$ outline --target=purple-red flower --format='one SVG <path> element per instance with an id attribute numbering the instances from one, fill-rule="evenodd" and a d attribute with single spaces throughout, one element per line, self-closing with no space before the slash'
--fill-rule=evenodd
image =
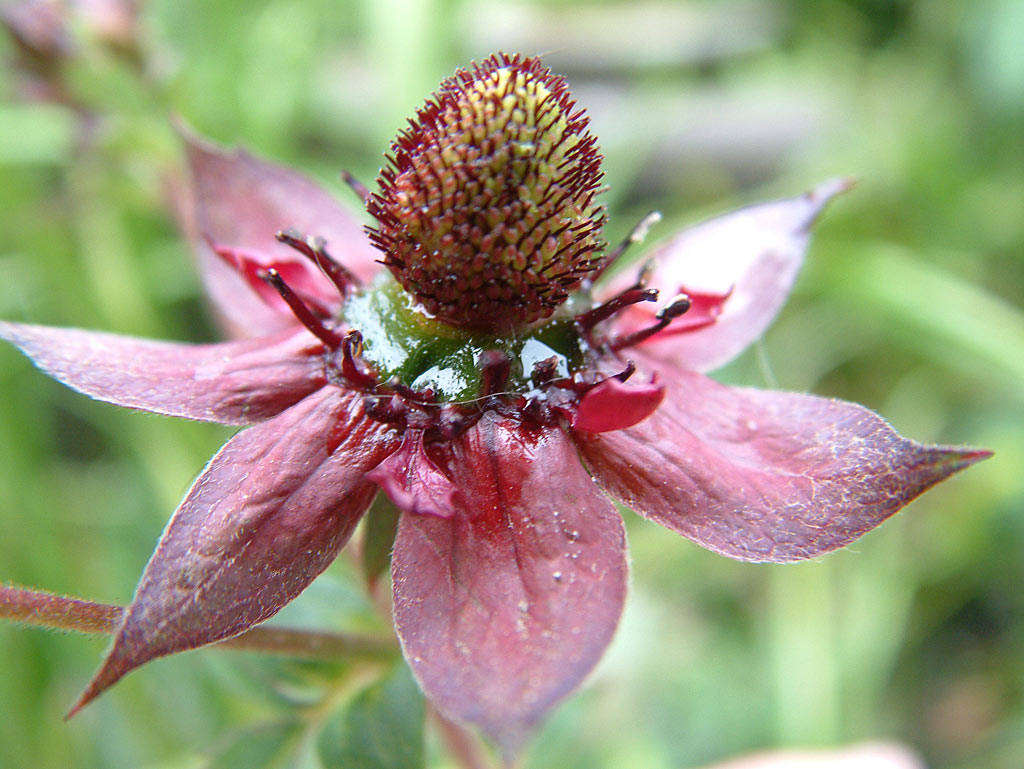
<path id="1" fill-rule="evenodd" d="M 154 658 L 233 636 L 277 613 L 331 563 L 381 489 L 402 513 L 392 554 L 395 625 L 406 657 L 427 696 L 448 716 L 477 724 L 507 750 L 515 749 L 547 710 L 579 685 L 604 652 L 621 614 L 627 582 L 626 546 L 617 501 L 716 552 L 747 561 L 795 561 L 840 548 L 873 528 L 933 484 L 989 454 L 983 450 L 915 444 L 860 405 L 808 395 L 723 386 L 700 373 L 730 360 L 763 332 L 786 297 L 801 264 L 812 221 L 846 182 L 829 182 L 800 197 L 752 207 L 683 231 L 652 252 L 638 275 L 600 280 L 622 249 L 606 250 L 600 238 L 599 154 L 563 82 L 534 60 L 499 55 L 446 81 L 397 141 L 368 208 L 378 222 L 369 234 L 310 180 L 241 152 L 226 153 L 188 138 L 202 270 L 216 307 L 239 340 L 196 347 L 87 331 L 3 323 L 0 332 L 50 375 L 95 398 L 157 413 L 244 426 L 215 456 L 187 493 L 156 548 L 103 665 L 76 706 L 81 707 L 131 670 Z"/>

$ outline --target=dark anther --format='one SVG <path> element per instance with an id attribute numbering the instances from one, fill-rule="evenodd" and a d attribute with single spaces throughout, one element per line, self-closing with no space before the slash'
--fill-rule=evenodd
<path id="1" fill-rule="evenodd" d="M 341 369 L 343 376 L 356 386 L 369 387 L 375 386 L 379 383 L 377 377 L 361 358 L 363 348 L 361 332 L 352 329 L 341 341 L 342 355 Z"/>
<path id="2" fill-rule="evenodd" d="M 273 287 L 287 304 L 297 319 L 330 349 L 335 351 L 342 343 L 342 339 L 334 330 L 327 327 L 319 320 L 302 300 L 287 284 L 276 269 L 271 268 L 259 273 L 259 277 Z"/>
<path id="3" fill-rule="evenodd" d="M 387 382 L 388 386 L 408 402 L 420 405 L 434 405 L 436 402 L 435 394 L 433 390 L 429 388 L 421 391 L 417 391 L 401 382 L 397 377 L 394 377 Z"/>
<path id="4" fill-rule="evenodd" d="M 385 395 L 367 394 L 364 398 L 364 408 L 368 416 L 378 421 L 388 423 L 404 423 L 409 409 L 399 396 L 391 395 Z"/>
<path id="5" fill-rule="evenodd" d="M 623 371 L 622 371 L 610 378 L 616 379 L 623 383 L 625 383 L 637 370 L 636 364 L 632 360 L 628 360 L 626 366 Z"/>
<path id="6" fill-rule="evenodd" d="M 591 280 L 595 281 L 625 253 L 630 246 L 642 242 L 651 227 L 661 221 L 662 217 L 661 213 L 657 211 L 652 211 L 641 220 L 629 233 L 623 241 L 604 257 L 603 263 L 591 276 Z"/>
<path id="7" fill-rule="evenodd" d="M 541 426 L 549 422 L 551 417 L 551 412 L 544 398 L 540 397 L 534 397 L 529 399 L 521 412 L 522 419 L 532 426 L 537 427 Z"/>
<path id="8" fill-rule="evenodd" d="M 361 285 L 357 277 L 325 251 L 326 243 L 321 237 L 308 237 L 293 229 L 276 232 L 275 236 L 277 240 L 289 246 L 312 261 L 332 283 L 342 297 L 347 296 L 351 287 Z"/>
<path id="9" fill-rule="evenodd" d="M 453 404 L 445 404 L 440 410 L 438 417 L 438 430 L 442 439 L 446 441 L 452 440 L 462 434 L 471 424 L 471 420 Z"/>
<path id="10" fill-rule="evenodd" d="M 628 306 L 641 302 L 657 300 L 659 293 L 658 289 L 648 289 L 642 288 L 638 285 L 634 285 L 602 304 L 576 316 L 575 321 L 577 328 L 584 332 L 592 329 L 599 323 L 607 319 Z"/>
<path id="11" fill-rule="evenodd" d="M 649 328 L 639 330 L 614 339 L 609 346 L 612 351 L 616 351 L 639 344 L 665 328 L 674 320 L 687 312 L 692 304 L 690 298 L 684 294 L 679 294 L 656 314 L 657 322 Z"/>
<path id="12" fill-rule="evenodd" d="M 534 385 L 538 387 L 549 382 L 554 379 L 557 373 L 558 364 L 559 360 L 557 356 L 553 356 L 535 363 L 531 375 L 531 380 Z"/>
<path id="13" fill-rule="evenodd" d="M 488 396 L 503 392 L 506 387 L 511 371 L 511 361 L 508 355 L 500 350 L 494 349 L 484 351 L 480 356 L 477 362 L 481 370 L 481 396 Z"/>
<path id="14" fill-rule="evenodd" d="M 364 203 L 367 202 L 370 196 L 370 192 L 368 188 L 354 177 L 351 173 L 346 170 L 342 170 L 341 175 L 342 181 L 350 187 L 360 198 Z"/>

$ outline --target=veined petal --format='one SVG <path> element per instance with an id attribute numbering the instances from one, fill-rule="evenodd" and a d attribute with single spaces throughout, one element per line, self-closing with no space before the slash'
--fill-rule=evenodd
<path id="1" fill-rule="evenodd" d="M 133 669 L 152 659 L 232 637 L 273 615 L 298 594 L 331 563 L 371 501 L 377 487 L 363 476 L 398 444 L 392 430 L 365 417 L 359 396 L 329 385 L 273 419 L 242 431 L 226 444 L 197 479 L 167 527 L 145 571 L 103 665 L 72 710 L 72 714 Z"/>
<path id="2" fill-rule="evenodd" d="M 451 717 L 477 724 L 509 753 L 514 752 L 546 711 L 580 684 L 599 659 L 617 624 L 624 601 L 627 571 L 623 525 L 613 505 L 600 493 L 579 462 L 571 441 L 560 430 L 528 431 L 515 422 L 490 412 L 454 444 L 449 473 L 456 487 L 454 516 L 403 515 L 392 560 L 396 626 L 407 658 L 428 697 Z"/>
<path id="3" fill-rule="evenodd" d="M 77 329 L 0 322 L 0 337 L 14 343 L 46 373 L 78 391 L 107 402 L 167 415 L 228 424 L 246 424 L 272 417 L 324 385 L 326 380 L 320 353 L 323 345 L 305 330 L 290 329 L 265 338 L 206 345 L 187 345 Z"/>
<path id="4" fill-rule="evenodd" d="M 223 150 L 183 130 L 194 183 L 196 237 L 202 271 L 208 291 L 225 319 L 242 335 L 261 335 L 295 323 L 294 317 L 275 301 L 268 305 L 250 289 L 244 279 L 203 241 L 207 237 L 219 246 L 243 249 L 263 254 L 265 263 L 280 265 L 291 264 L 310 273 L 310 285 L 316 286 L 319 299 L 328 306 L 338 306 L 339 296 L 332 284 L 308 261 L 275 239 L 276 232 L 293 228 L 305 234 L 325 238 L 329 252 L 359 278 L 367 280 L 377 271 L 378 252 L 370 246 L 360 222 L 341 207 L 324 189 L 306 177 L 287 168 L 258 159 L 243 150 Z"/>
<path id="5" fill-rule="evenodd" d="M 850 180 L 831 180 L 802 196 L 748 207 L 687 229 L 657 248 L 650 256 L 656 266 L 646 286 L 659 289 L 664 300 L 685 292 L 701 297 L 728 296 L 714 314 L 714 322 L 687 329 L 686 316 L 643 344 L 646 354 L 673 362 L 689 370 L 706 371 L 726 364 L 763 333 L 785 301 L 802 264 L 812 224 L 829 199 L 851 187 Z M 617 316 L 615 330 L 625 333 L 652 325 L 659 304 L 635 304 Z"/>
<path id="6" fill-rule="evenodd" d="M 639 425 L 619 432 L 576 436 L 583 455 L 599 485 L 639 513 L 716 552 L 741 560 L 782 562 L 810 558 L 844 546 L 880 524 L 923 491 L 958 470 L 988 456 L 990 452 L 960 447 L 926 446 L 902 437 L 877 415 L 855 404 L 809 395 L 727 387 L 690 371 L 662 372 L 669 389 L 660 410 Z"/>

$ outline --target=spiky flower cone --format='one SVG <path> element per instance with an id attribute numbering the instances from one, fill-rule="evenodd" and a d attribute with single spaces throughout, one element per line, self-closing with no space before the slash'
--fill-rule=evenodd
<path id="1" fill-rule="evenodd" d="M 385 254 L 383 262 L 428 313 L 452 325 L 476 331 L 508 331 L 548 317 L 599 263 L 603 209 L 594 202 L 602 175 L 595 139 L 587 130 L 589 120 L 570 97 L 565 81 L 543 66 L 538 59 L 498 54 L 446 80 L 398 137 L 379 180 L 380 192 L 371 196 L 367 207 L 380 225 L 370 230 L 371 241 Z"/>

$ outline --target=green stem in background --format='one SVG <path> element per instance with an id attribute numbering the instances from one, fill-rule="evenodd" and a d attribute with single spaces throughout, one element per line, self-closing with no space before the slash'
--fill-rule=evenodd
<path id="1" fill-rule="evenodd" d="M 455 760 L 460 769 L 493 769 L 494 765 L 482 743 L 475 735 L 465 728 L 449 720 L 433 707 L 428 707 L 428 715 L 435 724 L 438 732 L 451 757 Z"/>
<path id="2" fill-rule="evenodd" d="M 214 645 L 223 648 L 277 654 L 309 659 L 368 658 L 387 658 L 396 656 L 400 651 L 394 640 L 363 635 L 312 632 L 283 628 L 260 626 Z M 123 608 L 115 605 L 103 604 L 29 589 L 0 585 L 0 619 L 8 619 L 26 624 L 91 634 L 112 634 L 119 625 Z"/>

